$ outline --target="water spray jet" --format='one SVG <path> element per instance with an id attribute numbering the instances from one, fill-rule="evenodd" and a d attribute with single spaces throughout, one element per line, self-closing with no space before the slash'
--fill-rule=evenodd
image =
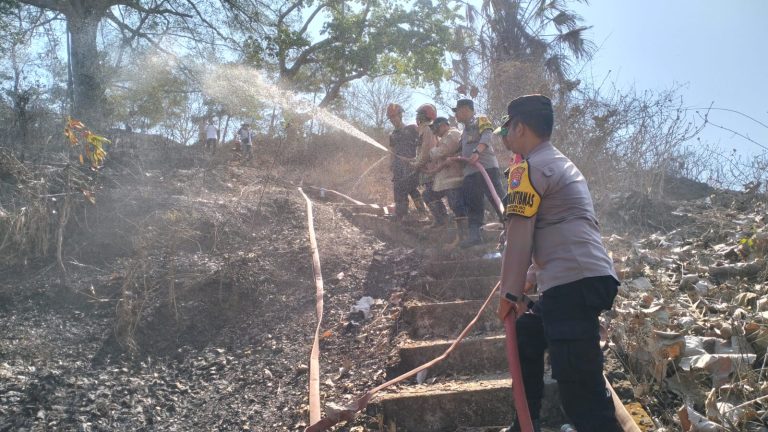
<path id="1" fill-rule="evenodd" d="M 268 82 L 260 71 L 241 66 L 220 66 L 208 71 L 203 78 L 202 87 L 206 95 L 226 105 L 250 107 L 257 109 L 257 102 L 275 103 L 285 110 L 312 118 L 386 152 L 389 150 L 348 122 L 292 92 L 280 88 L 276 85 Z"/>

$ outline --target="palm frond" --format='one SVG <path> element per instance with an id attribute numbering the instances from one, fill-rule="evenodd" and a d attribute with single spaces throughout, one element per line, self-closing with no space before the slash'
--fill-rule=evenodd
<path id="1" fill-rule="evenodd" d="M 563 45 L 567 47 L 569 52 L 573 54 L 577 59 L 588 58 L 591 56 L 594 51 L 594 44 L 584 37 L 584 32 L 592 27 L 590 26 L 581 26 L 555 36 L 553 40 L 553 45 Z"/>
<path id="2" fill-rule="evenodd" d="M 480 10 L 485 17 L 493 16 L 493 11 L 491 3 L 491 0 L 483 0 L 481 5 L 481 9 Z"/>
<path id="3" fill-rule="evenodd" d="M 566 81 L 569 69 L 570 69 L 570 63 L 569 58 L 561 54 L 556 54 L 551 56 L 544 61 L 544 65 L 547 72 L 551 78 L 560 83 Z"/>
<path id="4" fill-rule="evenodd" d="M 547 41 L 533 35 L 526 33 L 521 33 L 521 38 L 523 41 L 523 47 L 518 47 L 517 52 L 518 56 L 523 56 L 524 54 L 528 57 L 541 61 L 545 56 L 550 47 Z"/>
<path id="5" fill-rule="evenodd" d="M 467 4 L 465 14 L 466 19 L 468 27 L 474 27 L 477 20 L 478 12 L 477 8 L 474 6 Z"/>
<path id="6" fill-rule="evenodd" d="M 562 32 L 564 30 L 571 30 L 577 28 L 580 20 L 579 16 L 574 14 L 567 11 L 561 11 L 552 17 L 551 21 L 555 26 L 558 32 Z"/>

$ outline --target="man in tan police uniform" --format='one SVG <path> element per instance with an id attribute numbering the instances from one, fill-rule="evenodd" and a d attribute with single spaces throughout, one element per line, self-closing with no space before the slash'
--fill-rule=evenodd
<path id="1" fill-rule="evenodd" d="M 447 247 L 451 249 L 457 247 L 466 236 L 467 226 L 467 211 L 464 201 L 462 188 L 463 180 L 463 163 L 451 159 L 461 154 L 461 131 L 451 126 L 447 118 L 438 116 L 431 125 L 432 130 L 439 140 L 438 145 L 430 150 L 430 160 L 434 163 L 434 167 L 431 171 L 434 175 L 434 182 L 431 192 L 432 197 L 424 199 L 438 207 L 442 207 L 442 214 L 447 213 L 441 198 L 446 197 L 450 208 L 454 214 L 454 218 L 457 230 L 456 240 Z"/>
<path id="2" fill-rule="evenodd" d="M 514 308 L 518 313 L 517 328 L 521 367 L 531 416 L 537 426 L 543 393 L 544 350 L 549 348 L 553 377 L 558 383 L 561 402 L 566 413 L 579 432 L 613 432 L 622 430 L 615 418 L 614 406 L 602 376 L 603 358 L 599 343 L 599 316 L 602 311 L 610 309 L 617 291 L 618 283 L 612 263 L 603 245 L 590 193 L 585 179 L 576 166 L 549 142 L 554 121 L 551 101 L 545 95 L 522 96 L 510 102 L 503 126 L 494 132 L 502 137 L 506 149 L 522 155 L 523 160 L 510 167 L 506 200 L 506 246 L 502 257 L 501 296 L 498 315 L 503 318 Z M 531 290 L 535 284 L 541 296 L 531 312 L 524 313 L 523 293 Z M 509 430 L 520 430 L 516 423 Z"/>

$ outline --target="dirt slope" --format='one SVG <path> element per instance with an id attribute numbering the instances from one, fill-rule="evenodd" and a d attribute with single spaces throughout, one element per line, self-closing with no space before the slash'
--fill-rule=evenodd
<path id="1" fill-rule="evenodd" d="M 173 170 L 130 167 L 126 160 L 117 159 L 101 173 L 103 187 L 95 207 L 75 217 L 65 248 L 67 275 L 63 279 L 54 266 L 0 269 L 6 276 L 0 286 L 0 430 L 300 430 L 306 418 L 308 356 L 316 320 L 313 282 L 306 230 L 305 203 L 295 188 L 261 170 L 231 162 L 196 169 L 187 165 Z M 323 340 L 323 389 L 329 399 L 341 401 L 384 379 L 384 364 L 378 364 L 388 351 L 392 312 L 382 300 L 373 306 L 373 318 L 349 317 L 349 307 L 364 295 L 387 299 L 389 289 L 403 285 L 417 259 L 414 252 L 387 245 L 358 231 L 328 205 L 318 205 L 315 212 L 326 290 L 325 336 Z"/>

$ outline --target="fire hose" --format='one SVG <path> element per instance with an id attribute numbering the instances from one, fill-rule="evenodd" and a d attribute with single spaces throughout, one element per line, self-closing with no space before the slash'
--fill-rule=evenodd
<path id="1" fill-rule="evenodd" d="M 519 362 L 519 356 L 516 331 L 516 314 L 511 310 L 504 320 L 507 348 L 507 355 L 510 371 L 512 375 L 515 406 L 522 432 L 533 431 L 530 415 L 525 394 Z M 605 383 L 611 394 L 617 420 L 625 432 L 642 432 L 614 390 L 604 375 Z M 504 209 L 488 175 L 479 163 L 472 164 L 481 172 L 496 204 L 503 213 Z M 515 162 L 520 162 L 520 156 L 515 154 Z M 522 413 L 524 417 L 520 418 Z M 526 429 L 526 421 L 528 424 Z"/>
<path id="2" fill-rule="evenodd" d="M 340 422 L 353 420 L 358 412 L 365 408 L 376 394 L 393 385 L 397 384 L 446 359 L 469 333 L 496 294 L 500 287 L 500 281 L 495 285 L 475 316 L 442 355 L 378 386 L 368 391 L 351 404 L 342 409 L 326 409 L 326 416 L 321 418 L 319 386 L 319 340 L 323 309 L 323 283 L 312 215 L 312 202 L 299 187 L 300 192 L 307 202 L 307 206 L 310 246 L 312 250 L 313 266 L 316 288 L 316 311 L 318 318 L 310 359 L 309 394 L 310 425 L 303 432 L 318 432 L 325 431 Z M 528 406 L 520 367 L 516 328 L 517 313 L 512 310 L 504 318 L 508 364 L 513 383 L 513 400 L 522 432 L 533 432 L 533 426 Z M 606 384 L 612 395 L 618 420 L 625 432 L 641 432 L 621 401 L 606 378 Z M 479 162 L 472 163 L 482 175 L 490 192 L 496 206 L 503 212 L 504 208 L 486 171 Z M 360 202 L 342 194 L 338 194 L 351 201 Z"/>
<path id="3" fill-rule="evenodd" d="M 321 417 L 319 385 L 319 338 L 323 315 L 324 303 L 323 299 L 324 291 L 321 267 L 320 262 L 313 221 L 313 216 L 312 203 L 302 189 L 297 188 L 306 201 L 309 236 L 316 290 L 316 304 L 317 324 L 310 356 L 309 379 L 309 396 L 310 422 L 315 423 L 319 421 Z"/>
<path id="4" fill-rule="evenodd" d="M 533 432 L 533 425 L 526 397 L 520 364 L 516 329 L 517 313 L 514 309 L 510 309 L 506 316 L 504 316 L 504 324 L 506 336 L 505 340 L 506 344 L 508 365 L 513 384 L 513 398 L 515 410 L 519 424 L 521 428 L 521 432 Z M 463 160 L 473 164 L 479 171 L 482 175 L 498 210 L 503 214 L 504 212 L 504 207 L 494 187 L 492 182 L 483 166 L 477 161 L 472 163 L 467 159 Z"/>
<path id="5" fill-rule="evenodd" d="M 314 234 L 310 199 L 299 189 L 307 202 L 308 216 L 308 223 L 310 227 L 310 245 L 312 249 L 313 267 L 317 288 L 318 312 L 318 326 L 315 333 L 310 363 L 310 426 L 306 428 L 304 432 L 316 432 L 325 431 L 339 422 L 352 420 L 358 412 L 366 407 L 374 395 L 387 388 L 414 376 L 420 372 L 446 359 L 455 349 L 472 329 L 499 289 L 500 283 L 496 284 L 475 316 L 442 355 L 414 369 L 388 381 L 370 390 L 344 409 L 326 412 L 326 417 L 320 419 L 319 388 L 319 331 L 322 318 L 322 277 L 320 271 L 319 255 Z M 524 389 L 522 387 L 522 375 L 519 368 L 519 360 L 516 360 L 517 367 L 512 372 L 514 385 L 515 391 L 515 404 L 518 411 L 527 417 L 530 425 L 530 416 L 528 412 Z M 510 317 L 512 324 L 511 329 L 507 329 L 507 333 L 514 338 L 514 343 L 507 342 L 508 357 L 518 359 L 514 319 Z M 497 206 L 501 209 L 501 202 L 493 187 L 489 177 L 481 165 L 477 164 L 493 196 Z M 520 405 L 520 400 L 525 405 Z"/>

